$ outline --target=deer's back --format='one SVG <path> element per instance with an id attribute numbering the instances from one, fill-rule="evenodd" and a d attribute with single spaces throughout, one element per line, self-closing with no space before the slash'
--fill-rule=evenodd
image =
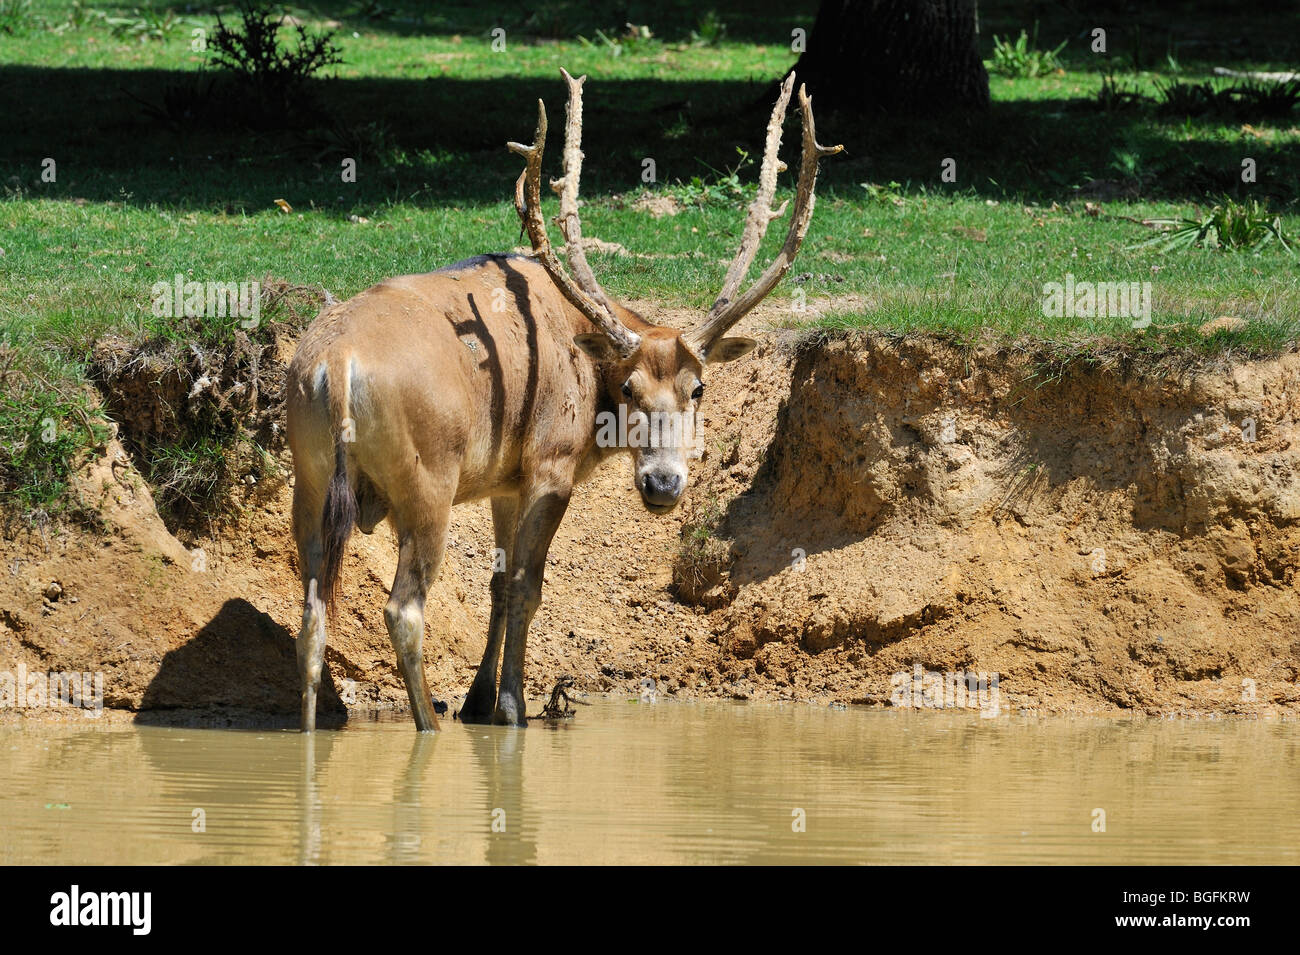
<path id="1" fill-rule="evenodd" d="M 295 456 L 321 456 L 312 450 L 326 441 L 321 429 L 339 424 L 323 416 L 330 390 L 339 391 L 346 377 L 349 413 L 354 425 L 354 458 L 377 482 L 402 480 L 416 459 L 435 469 L 455 462 L 458 470 L 457 501 L 499 493 L 517 485 L 521 473 L 549 455 L 580 454 L 591 441 L 596 399 L 595 365 L 572 344 L 573 335 L 591 328 L 560 296 L 541 266 L 524 256 L 480 256 L 434 272 L 391 278 L 322 313 L 303 335 L 288 374 L 289 432 Z"/>

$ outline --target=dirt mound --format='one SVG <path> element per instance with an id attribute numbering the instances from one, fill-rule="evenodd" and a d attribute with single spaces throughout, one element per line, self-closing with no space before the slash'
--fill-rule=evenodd
<path id="1" fill-rule="evenodd" d="M 647 675 L 667 694 L 888 704 L 894 675 L 914 669 L 998 673 L 1004 706 L 1078 712 L 1294 714 L 1300 708 L 1295 567 L 1300 559 L 1295 434 L 1300 358 L 1294 355 L 1217 370 L 1183 371 L 1080 361 L 1064 364 L 1010 350 L 956 351 L 934 341 L 857 337 L 802 346 L 795 334 L 766 331 L 754 357 L 712 370 L 701 423 L 706 442 L 687 505 L 667 518 L 649 515 L 637 503 L 627 463 L 613 463 L 577 492 L 548 559 L 546 591 L 527 648 L 531 708 L 565 672 L 585 691 L 631 693 Z M 78 473 L 77 492 L 98 507 L 106 529 L 6 541 L 0 549 L 0 669 L 104 671 L 105 705 L 167 719 L 198 714 L 295 720 L 297 692 L 293 647 L 302 606 L 284 481 L 233 485 L 228 522 L 167 529 L 128 443 Z M 350 545 L 327 653 L 326 715 L 407 705 L 381 618 L 397 555 L 386 525 Z M 492 558 L 491 521 L 486 503 L 457 508 L 443 569 L 430 597 L 425 652 L 434 695 L 454 701 L 467 689 L 484 642 Z M 106 401 L 131 433 L 157 420 L 157 404 L 134 376 L 108 387 Z M 293 350 L 288 340 L 259 353 L 261 380 L 274 381 Z M 284 452 L 267 442 L 268 471 L 288 468 Z M 271 401 L 266 424 L 273 431 L 281 411 Z"/>

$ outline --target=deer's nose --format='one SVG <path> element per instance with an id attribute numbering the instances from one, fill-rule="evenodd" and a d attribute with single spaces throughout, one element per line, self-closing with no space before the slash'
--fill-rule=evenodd
<path id="1" fill-rule="evenodd" d="M 642 491 L 643 497 L 647 503 L 659 506 L 674 505 L 682 492 L 684 485 L 684 481 L 680 474 L 658 474 L 652 472 L 645 474 Z"/>

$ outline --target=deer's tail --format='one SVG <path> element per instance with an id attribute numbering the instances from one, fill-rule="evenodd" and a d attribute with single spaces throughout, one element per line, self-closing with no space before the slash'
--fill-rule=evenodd
<path id="1" fill-rule="evenodd" d="M 334 432 L 335 468 L 325 494 L 322 518 L 322 558 L 319 596 L 332 613 L 336 588 L 346 547 L 358 519 L 358 505 L 350 460 L 351 445 L 356 441 L 355 424 L 350 414 L 350 369 L 349 364 L 337 369 L 341 374 L 331 376 L 329 395 L 331 425 Z"/>

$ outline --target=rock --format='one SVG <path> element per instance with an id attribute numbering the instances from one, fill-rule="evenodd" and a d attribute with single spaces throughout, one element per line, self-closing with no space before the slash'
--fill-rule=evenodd
<path id="1" fill-rule="evenodd" d="M 743 626 L 732 630 L 728 637 L 726 646 L 732 656 L 738 659 L 749 659 L 753 657 L 757 648 L 757 640 L 751 627 Z"/>
<path id="2" fill-rule="evenodd" d="M 1243 525 L 1238 525 L 1231 529 L 1217 529 L 1210 534 L 1208 540 L 1213 553 L 1229 582 L 1238 586 L 1244 586 L 1248 581 L 1255 564 L 1256 554 L 1253 542 Z"/>
<path id="3" fill-rule="evenodd" d="M 1232 331 L 1237 331 L 1244 328 L 1246 324 L 1241 318 L 1224 315 L 1202 324 L 1198 330 L 1202 336 L 1209 337 L 1221 330 Z"/>

